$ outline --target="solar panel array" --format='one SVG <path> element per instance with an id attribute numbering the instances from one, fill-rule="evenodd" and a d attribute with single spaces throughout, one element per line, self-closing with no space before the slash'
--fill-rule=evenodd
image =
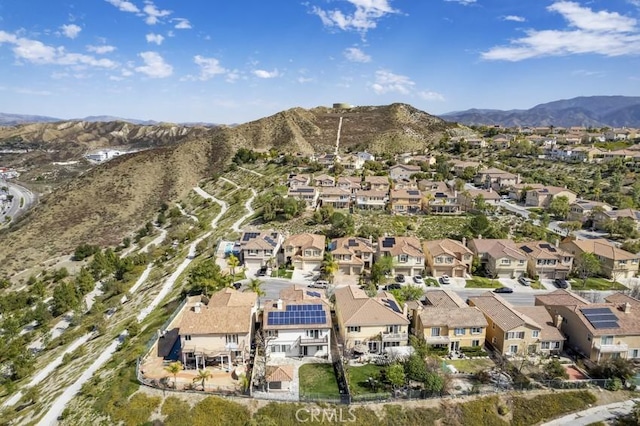
<path id="1" fill-rule="evenodd" d="M 390 299 L 382 299 L 382 302 L 385 306 L 394 311 L 400 313 L 401 311 L 396 302 Z"/>
<path id="2" fill-rule="evenodd" d="M 610 308 L 606 307 L 607 308 L 585 308 L 581 309 L 582 313 L 595 329 L 602 329 L 619 328 L 618 319 L 616 315 L 612 312 Z"/>
<path id="3" fill-rule="evenodd" d="M 382 242 L 382 246 L 386 248 L 389 248 L 394 246 L 395 244 L 395 238 L 393 237 L 386 237 Z"/>
<path id="4" fill-rule="evenodd" d="M 307 295 L 312 296 L 310 297 L 315 297 L 320 298 L 321 296 L 321 294 L 319 292 L 307 291 Z"/>
<path id="5" fill-rule="evenodd" d="M 243 236 L 242 241 L 248 241 L 257 237 L 261 234 L 260 233 L 254 232 L 245 232 Z"/>
<path id="6" fill-rule="evenodd" d="M 326 323 L 326 314 L 321 304 L 311 305 L 303 304 L 305 305 L 287 305 L 286 310 L 284 311 L 280 311 L 268 312 L 267 325 L 303 325 L 322 324 Z"/>
<path id="7" fill-rule="evenodd" d="M 416 190 L 408 190 L 407 192 L 409 195 L 416 196 L 420 195 L 420 191 Z"/>

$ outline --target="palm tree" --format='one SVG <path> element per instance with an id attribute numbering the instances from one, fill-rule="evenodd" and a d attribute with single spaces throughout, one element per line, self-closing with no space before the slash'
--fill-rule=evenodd
<path id="1" fill-rule="evenodd" d="M 339 269 L 339 265 L 330 253 L 329 255 L 325 257 L 322 263 L 322 270 L 326 275 L 329 282 L 333 283 L 333 279 L 335 274 Z"/>
<path id="2" fill-rule="evenodd" d="M 231 270 L 231 274 L 235 276 L 235 268 L 236 268 L 240 265 L 240 261 L 239 260 L 235 255 L 231 254 L 228 258 L 227 261 L 227 265 L 230 269 Z"/>
<path id="3" fill-rule="evenodd" d="M 173 375 L 174 379 L 174 388 L 177 389 L 177 376 L 179 372 L 183 370 L 183 367 L 181 361 L 171 362 L 168 366 L 164 367 L 166 371 Z"/>
<path id="4" fill-rule="evenodd" d="M 193 378 L 193 383 L 197 382 L 201 382 L 203 392 L 204 390 L 205 392 L 205 383 L 210 377 L 211 379 L 211 372 L 204 368 L 198 370 L 196 377 Z"/>
<path id="5" fill-rule="evenodd" d="M 263 282 L 260 279 L 256 278 L 251 278 L 247 286 L 247 290 L 255 293 L 260 297 L 265 296 L 266 294 L 262 287 Z"/>

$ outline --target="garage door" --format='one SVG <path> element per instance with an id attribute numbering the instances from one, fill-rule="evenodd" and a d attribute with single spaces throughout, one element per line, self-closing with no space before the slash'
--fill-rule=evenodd
<path id="1" fill-rule="evenodd" d="M 339 270 L 342 274 L 349 275 L 350 275 L 350 267 L 348 266 L 341 266 L 340 265 Z"/>

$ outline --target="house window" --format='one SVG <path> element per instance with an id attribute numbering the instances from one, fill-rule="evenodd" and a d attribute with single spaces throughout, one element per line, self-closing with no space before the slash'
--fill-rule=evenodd
<path id="1" fill-rule="evenodd" d="M 629 353 L 628 357 L 631 358 L 638 358 L 640 355 L 640 349 L 632 349 L 628 351 L 630 352 Z"/>
<path id="2" fill-rule="evenodd" d="M 449 257 L 445 258 L 445 263 L 450 264 L 454 263 L 453 262 L 453 258 Z"/>
<path id="3" fill-rule="evenodd" d="M 518 350 L 518 345 L 510 345 L 509 348 L 509 353 L 512 354 L 517 354 Z"/>
<path id="4" fill-rule="evenodd" d="M 191 335 L 185 335 L 184 338 L 185 341 L 190 341 L 191 339 Z"/>
<path id="5" fill-rule="evenodd" d="M 482 328 L 480 327 L 472 327 L 471 330 L 471 334 L 481 334 L 482 332 Z"/>
<path id="6" fill-rule="evenodd" d="M 359 326 L 348 326 L 347 329 L 348 332 L 351 333 L 359 333 L 361 331 L 361 327 Z"/>
<path id="7" fill-rule="evenodd" d="M 502 258 L 500 263 L 503 265 L 509 265 L 511 264 L 511 260 L 506 258 Z"/>
<path id="8" fill-rule="evenodd" d="M 281 352 L 288 353 L 286 352 L 290 352 L 291 346 L 289 345 L 281 345 Z"/>
<path id="9" fill-rule="evenodd" d="M 455 328 L 454 330 L 454 334 L 457 336 L 464 335 L 466 334 L 466 329 L 464 328 Z"/>
<path id="10" fill-rule="evenodd" d="M 552 342 L 553 344 L 553 349 L 560 349 L 560 342 L 558 341 Z"/>
<path id="11" fill-rule="evenodd" d="M 398 325 L 390 325 L 392 326 L 387 326 L 386 330 L 388 334 L 389 333 L 400 333 L 400 326 Z"/>
<path id="12" fill-rule="evenodd" d="M 497 341 L 496 337 L 492 337 L 492 342 L 494 345 Z"/>
<path id="13" fill-rule="evenodd" d="M 282 345 L 271 345 L 271 352 L 274 353 L 280 352 L 281 346 Z"/>
<path id="14" fill-rule="evenodd" d="M 541 348 L 542 350 L 546 350 L 550 349 L 550 342 L 541 342 Z"/>
<path id="15" fill-rule="evenodd" d="M 435 261 L 437 263 L 443 263 L 443 257 L 440 256 L 436 258 Z"/>
<path id="16" fill-rule="evenodd" d="M 520 339 L 524 339 L 525 335 L 525 332 L 508 332 L 507 335 L 507 340 Z"/>
<path id="17" fill-rule="evenodd" d="M 404 263 L 408 262 L 408 255 L 404 254 L 400 254 L 398 259 L 399 262 Z"/>
<path id="18" fill-rule="evenodd" d="M 440 327 L 434 327 L 432 328 L 431 329 L 431 336 L 434 337 L 439 337 L 440 335 Z"/>
<path id="19" fill-rule="evenodd" d="M 538 338 L 539 336 L 539 331 L 537 330 L 533 330 L 532 333 L 532 337 L 534 338 Z"/>
<path id="20" fill-rule="evenodd" d="M 602 336 L 601 339 L 601 344 L 604 345 L 612 345 L 614 342 L 614 337 L 612 336 Z"/>
<path id="21" fill-rule="evenodd" d="M 238 335 L 232 334 L 227 334 L 226 337 L 226 343 L 233 343 L 237 344 L 238 342 Z"/>
<path id="22" fill-rule="evenodd" d="M 267 337 L 272 337 L 277 338 L 278 336 L 278 330 L 267 330 Z"/>
<path id="23" fill-rule="evenodd" d="M 472 346 L 475 347 L 480 346 L 480 340 L 472 340 Z"/>
<path id="24" fill-rule="evenodd" d="M 251 256 L 257 256 L 258 252 L 258 250 L 256 249 L 249 249 L 248 251 L 248 255 Z"/>

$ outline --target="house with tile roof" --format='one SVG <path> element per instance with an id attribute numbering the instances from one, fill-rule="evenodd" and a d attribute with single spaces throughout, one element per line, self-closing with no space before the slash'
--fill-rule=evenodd
<path id="1" fill-rule="evenodd" d="M 423 250 L 425 257 L 426 270 L 434 277 L 439 277 L 443 275 L 447 275 L 451 277 L 464 277 L 471 273 L 471 266 L 473 262 L 473 253 L 465 244 L 466 241 L 461 242 L 450 239 L 442 239 L 438 240 L 428 240 L 423 243 Z"/>
<path id="2" fill-rule="evenodd" d="M 265 380 L 267 384 L 267 391 L 272 392 L 290 392 L 294 381 L 295 370 L 293 365 L 266 365 Z"/>
<path id="3" fill-rule="evenodd" d="M 364 186 L 363 184 L 364 189 L 371 190 L 388 192 L 390 188 L 389 176 L 365 176 L 364 181 Z"/>
<path id="4" fill-rule="evenodd" d="M 570 238 L 560 243 L 560 248 L 572 254 L 577 258 L 582 252 L 594 253 L 600 262 L 601 269 L 600 274 L 611 279 L 625 279 L 633 277 L 638 273 L 639 268 L 640 256 L 636 254 L 628 252 L 616 246 L 612 243 L 605 239 L 596 239 L 578 240 Z"/>
<path id="5" fill-rule="evenodd" d="M 526 274 L 527 268 L 527 257 L 512 240 L 502 239 L 483 239 L 479 238 L 470 240 L 468 244 L 469 249 L 477 256 L 488 275 L 497 278 L 517 278 Z"/>
<path id="6" fill-rule="evenodd" d="M 293 265 L 295 269 L 299 269 L 303 271 L 308 271 L 319 270 L 322 262 L 324 254 L 326 237 L 323 235 L 308 233 L 296 234 L 290 236 L 283 241 L 281 252 L 282 256 L 281 263 Z"/>
<path id="7" fill-rule="evenodd" d="M 552 244 L 546 241 L 530 241 L 532 242 L 521 243 L 517 244 L 518 248 L 525 253 L 528 259 L 527 268 L 528 275 L 531 277 L 537 277 L 541 279 L 566 279 L 573 268 L 574 255 L 564 250 L 559 247 L 559 240 L 556 244 Z"/>
<path id="8" fill-rule="evenodd" d="M 629 208 L 624 209 L 615 209 L 617 210 L 609 209 L 600 209 L 594 212 L 592 216 L 593 218 L 593 227 L 599 230 L 606 230 L 608 223 L 625 218 L 632 221 L 637 229 L 640 228 L 640 211 Z"/>
<path id="9" fill-rule="evenodd" d="M 242 233 L 240 240 L 241 261 L 244 266 L 250 269 L 255 269 L 267 265 L 270 259 L 275 258 L 279 253 L 283 240 L 283 236 L 279 232 L 273 231 L 246 231 Z"/>
<path id="10" fill-rule="evenodd" d="M 561 323 L 561 330 L 567 338 L 565 346 L 582 354 L 592 361 L 597 362 L 613 358 L 640 359 L 640 301 L 636 299 L 621 293 L 615 293 L 605 298 L 604 303 L 592 303 L 565 290 L 557 290 L 551 293 L 536 296 L 535 301 L 536 306 L 542 306 Z"/>
<path id="11" fill-rule="evenodd" d="M 491 188 L 497 191 L 503 188 L 507 188 L 520 183 L 520 176 L 497 168 L 480 169 L 474 179 L 474 184 L 483 186 L 485 188 Z"/>
<path id="12" fill-rule="evenodd" d="M 567 198 L 569 203 L 570 204 L 576 201 L 577 197 L 576 193 L 565 188 L 553 186 L 545 186 L 545 187 L 526 191 L 525 202 L 525 206 L 530 207 L 535 207 L 548 208 L 555 198 L 563 196 Z"/>
<path id="13" fill-rule="evenodd" d="M 430 214 L 457 214 L 461 212 L 461 209 L 458 200 L 458 193 L 444 182 L 424 181 L 420 181 L 419 186 L 423 196 L 423 209 Z"/>
<path id="14" fill-rule="evenodd" d="M 325 174 L 320 174 L 322 175 L 314 176 L 312 179 L 314 186 L 323 187 L 331 187 L 335 186 L 335 178 L 332 176 Z"/>
<path id="15" fill-rule="evenodd" d="M 578 199 L 576 201 L 570 204 L 570 208 L 568 216 L 568 220 L 573 221 L 579 221 L 584 223 L 588 220 L 592 219 L 595 214 L 598 210 L 606 211 L 610 211 L 614 208 L 606 203 L 597 201 Z"/>
<path id="16" fill-rule="evenodd" d="M 304 186 L 308 186 L 310 182 L 310 176 L 307 174 L 293 174 L 288 177 L 287 183 L 290 188 L 295 188 Z"/>
<path id="17" fill-rule="evenodd" d="M 300 185 L 296 186 L 293 186 L 288 189 L 287 196 L 293 198 L 304 201 L 307 207 L 314 208 L 316 207 L 319 198 L 320 192 L 317 187 L 308 186 L 304 185 Z"/>
<path id="18" fill-rule="evenodd" d="M 419 213 L 422 209 L 422 202 L 423 196 L 420 190 L 414 189 L 407 190 L 405 189 L 391 189 L 389 197 L 390 207 L 391 211 L 397 213 Z"/>
<path id="19" fill-rule="evenodd" d="M 392 274 L 403 274 L 411 276 L 420 275 L 424 269 L 424 254 L 420 240 L 414 237 L 399 236 L 395 237 L 387 237 L 379 237 L 377 246 L 376 261 L 384 256 L 391 256 L 393 260 Z"/>
<path id="20" fill-rule="evenodd" d="M 370 269 L 373 264 L 375 249 L 371 241 L 368 239 L 360 237 L 345 237 L 332 240 L 329 245 L 329 250 L 334 259 L 338 264 L 339 271 L 346 275 L 360 275 L 366 269 Z"/>
<path id="21" fill-rule="evenodd" d="M 480 195 L 487 206 L 498 206 L 501 199 L 499 193 L 490 188 L 488 189 L 471 189 L 458 192 L 458 202 L 462 211 L 466 212 L 475 210 L 476 204 L 476 200 Z"/>
<path id="22" fill-rule="evenodd" d="M 370 190 L 360 190 L 356 192 L 355 200 L 355 204 L 358 209 L 367 210 L 384 210 L 388 201 L 388 191 Z"/>
<path id="23" fill-rule="evenodd" d="M 266 337 L 270 362 L 276 362 L 276 358 L 295 357 L 313 357 L 331 359 L 330 342 L 332 329 L 331 312 L 328 302 L 321 291 L 297 285 L 282 290 L 279 299 L 265 302 L 262 314 L 262 328 Z"/>
<path id="24" fill-rule="evenodd" d="M 476 307 L 483 313 L 488 324 L 486 334 L 486 342 L 495 350 L 503 355 L 525 355 L 531 353 L 538 353 L 540 349 L 540 334 L 543 328 L 535 320 L 520 312 L 506 300 L 492 292 L 487 292 L 477 296 L 468 297 L 469 306 Z"/>
<path id="25" fill-rule="evenodd" d="M 324 206 L 330 206 L 336 209 L 344 209 L 349 207 L 351 199 L 351 190 L 343 188 L 337 187 L 322 187 L 320 195 L 320 203 Z"/>
<path id="26" fill-rule="evenodd" d="M 541 328 L 539 335 L 539 344 L 537 351 L 543 354 L 558 354 L 562 353 L 566 339 L 563 333 L 560 329 L 562 324 L 562 318 L 556 316 L 552 316 L 543 306 L 517 306 L 515 309 L 529 318 L 533 319 Z"/>
<path id="27" fill-rule="evenodd" d="M 186 368 L 204 368 L 208 365 L 221 365 L 242 364 L 249 359 L 252 338 L 253 326 L 255 322 L 258 303 L 258 297 L 256 293 L 240 292 L 232 288 L 224 288 L 208 298 L 201 296 L 188 297 L 183 307 L 166 330 L 176 330 L 180 343 L 180 359 Z"/>
<path id="28" fill-rule="evenodd" d="M 425 301 L 413 310 L 412 321 L 412 328 L 415 335 L 424 338 L 427 345 L 435 347 L 445 347 L 453 352 L 465 347 L 483 347 L 485 343 L 486 329 L 488 324 L 483 314 L 478 308 L 469 306 L 456 294 L 448 290 L 437 289 L 425 292 Z"/>
<path id="29" fill-rule="evenodd" d="M 336 182 L 336 187 L 350 191 L 353 194 L 357 193 L 362 187 L 361 180 L 360 176 L 340 176 Z"/>
<path id="30" fill-rule="evenodd" d="M 346 350 L 363 353 L 384 353 L 386 348 L 408 345 L 408 331 L 409 321 L 407 317 L 407 307 L 400 307 L 393 295 L 387 292 L 381 292 L 370 298 L 365 291 L 354 286 L 347 286 L 335 289 L 335 306 L 337 326 L 340 340 Z"/>
<path id="31" fill-rule="evenodd" d="M 397 181 L 402 179 L 409 180 L 411 176 L 417 173 L 421 173 L 422 170 L 420 166 L 404 164 L 398 164 L 389 168 L 389 175 L 393 181 Z"/>

